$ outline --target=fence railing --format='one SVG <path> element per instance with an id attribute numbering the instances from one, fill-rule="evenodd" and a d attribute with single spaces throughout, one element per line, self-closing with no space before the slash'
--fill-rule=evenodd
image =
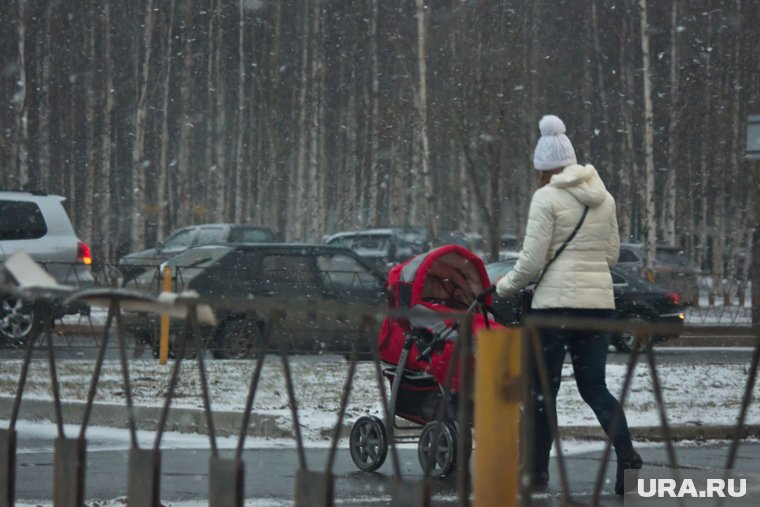
<path id="1" fill-rule="evenodd" d="M 0 430 L 0 507 L 13 505 L 16 496 L 17 432 L 20 410 L 34 347 L 43 346 L 46 350 L 57 437 L 54 448 L 53 504 L 60 507 L 80 507 L 85 500 L 87 445 L 86 433 L 101 378 L 102 366 L 113 334 L 116 338 L 130 439 L 127 496 L 129 505 L 159 506 L 161 445 L 182 365 L 189 360 L 196 363 L 211 454 L 208 492 L 210 505 L 241 506 L 243 502 L 245 462 L 242 453 L 249 430 L 251 410 L 258 391 L 265 358 L 273 354 L 281 361 L 298 461 L 294 494 L 296 505 L 331 505 L 335 499 L 334 469 L 346 415 L 346 408 L 355 380 L 362 340 L 352 340 L 345 381 L 340 392 L 334 394 L 340 401 L 331 435 L 327 463 L 323 469 L 308 468 L 301 428 L 299 408 L 291 367 L 290 338 L 282 330 L 288 318 L 288 301 L 266 299 L 222 300 L 215 298 L 188 298 L 175 301 L 187 315 L 179 332 L 175 333 L 175 353 L 168 388 L 151 448 L 140 448 L 137 438 L 138 423 L 132 396 L 125 306 L 135 297 L 132 291 L 116 288 L 77 292 L 71 297 L 78 300 L 108 302 L 104 324 L 90 328 L 98 337 L 93 342 L 98 351 L 77 436 L 66 436 L 51 314 L 51 295 L 32 292 L 13 293 L 32 301 L 36 314 L 47 318 L 36 319 L 30 338 L 26 343 L 8 428 Z M 625 408 L 637 363 L 645 361 L 657 409 L 660 430 L 670 468 L 679 468 L 672 434 L 659 366 L 650 335 L 673 333 L 672 325 L 633 321 L 525 317 L 522 335 L 522 373 L 496 394 L 512 404 L 518 396 L 523 406 L 531 405 L 525 373 L 535 364 L 545 400 L 553 400 L 539 332 L 543 328 L 571 328 L 611 333 L 634 330 L 636 341 L 628 358 L 619 398 Z M 216 310 L 244 316 L 241 330 L 255 346 L 255 366 L 251 375 L 234 457 L 224 459 L 219 453 L 206 363 L 209 340 L 199 324 L 197 308 L 208 304 Z M 474 388 L 473 358 L 477 370 L 477 341 L 468 333 L 460 333 L 460 339 L 455 341 L 442 389 L 443 399 L 452 394 L 457 411 L 453 417 L 444 403 L 438 402 L 432 428 L 421 436 L 427 439 L 427 470 L 433 477 L 438 469 L 434 458 L 449 441 L 444 435 L 451 425 L 460 438 L 454 440 L 460 460 L 456 483 L 458 504 L 463 506 L 493 493 L 475 489 L 473 479 L 467 459 L 472 440 L 464 437 L 473 420 L 473 405 L 478 406 Z M 388 393 L 388 367 L 381 362 L 376 347 L 370 347 L 378 397 L 383 408 L 382 419 L 394 480 L 389 484 L 392 505 L 424 505 L 430 502 L 429 480 L 403 476 L 394 433 L 396 407 L 390 405 L 396 385 Z M 754 345 L 731 443 L 723 467 L 729 469 L 734 467 L 754 389 L 760 354 L 760 330 L 737 325 L 725 327 L 711 326 L 713 333 L 741 333 L 753 337 Z M 578 498 L 569 479 L 562 443 L 562 426 L 549 418 L 560 474 L 561 495 L 564 501 L 598 506 L 612 446 L 607 440 L 592 494 Z M 373 343 L 384 312 L 374 308 L 342 310 L 358 322 L 357 334 L 367 343 Z M 501 439 L 504 449 L 494 448 L 501 441 L 483 436 L 476 442 L 489 442 L 488 448 L 475 449 L 476 454 L 501 453 L 504 459 L 514 459 L 512 469 L 516 475 L 521 467 L 513 439 Z M 508 490 L 507 503 L 529 502 L 532 494 L 528 485 L 515 479 L 516 490 Z M 471 316 L 451 312 L 440 317 L 459 320 L 460 329 L 470 329 Z M 318 313 L 334 313 L 336 304 L 322 303 L 313 310 Z M 527 429 L 531 426 L 522 410 L 523 421 L 513 420 L 503 423 Z M 452 379 L 455 374 L 461 375 L 456 394 L 452 391 Z M 399 319 L 408 315 L 398 311 L 389 315 Z M 252 318 L 264 325 L 246 325 Z M 515 339 L 507 333 L 499 339 Z M 523 447 L 523 458 L 531 459 Z"/>

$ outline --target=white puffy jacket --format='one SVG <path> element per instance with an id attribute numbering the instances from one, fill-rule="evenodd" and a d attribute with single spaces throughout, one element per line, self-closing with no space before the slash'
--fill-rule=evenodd
<path id="1" fill-rule="evenodd" d="M 585 220 L 574 238 L 547 270 L 535 292 L 532 303 L 532 309 L 559 308 L 614 309 L 614 296 L 609 268 L 617 262 L 619 251 L 619 239 L 615 203 L 593 166 L 570 165 L 551 178 L 551 182 L 535 192 L 531 202 L 523 247 L 513 270 L 500 279 L 497 285 L 497 293 L 502 296 L 515 292 L 536 279 L 543 268 L 572 232 L 582 216 L 584 205 L 590 207 Z"/>

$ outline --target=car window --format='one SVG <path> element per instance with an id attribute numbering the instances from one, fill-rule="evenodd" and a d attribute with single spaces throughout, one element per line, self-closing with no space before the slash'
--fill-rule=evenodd
<path id="1" fill-rule="evenodd" d="M 684 250 L 676 249 L 664 249 L 658 248 L 656 251 L 656 259 L 658 263 L 679 267 L 689 268 L 693 265 L 691 260 Z"/>
<path id="2" fill-rule="evenodd" d="M 322 288 L 319 273 L 313 256 L 305 254 L 274 254 L 264 256 L 262 260 L 261 277 L 268 289 L 281 296 L 296 295 L 306 292 L 313 292 Z"/>
<path id="3" fill-rule="evenodd" d="M 376 289 L 381 286 L 381 282 L 377 276 L 365 266 L 355 259 L 347 255 L 339 254 L 335 255 L 320 255 L 317 259 L 318 267 L 326 286 L 334 290 L 359 289 Z"/>
<path id="4" fill-rule="evenodd" d="M 351 246 L 352 238 L 348 237 L 339 237 L 328 241 L 328 244 L 341 247 L 350 248 Z"/>
<path id="5" fill-rule="evenodd" d="M 163 246 L 164 249 L 173 249 L 191 246 L 195 232 L 195 229 L 184 229 L 179 231 L 167 238 Z"/>
<path id="6" fill-rule="evenodd" d="M 24 240 L 42 238 L 47 232 L 47 227 L 41 211 L 38 205 L 34 202 L 20 201 L 0 201 L 0 240 Z"/>
<path id="7" fill-rule="evenodd" d="M 225 230 L 221 227 L 202 227 L 199 232 L 198 237 L 197 243 L 200 245 L 205 245 L 210 244 L 219 243 L 224 241 L 224 234 Z"/>
<path id="8" fill-rule="evenodd" d="M 502 276 L 506 274 L 513 269 L 517 259 L 509 259 L 511 260 L 497 262 L 486 265 L 486 270 L 488 275 L 491 280 L 495 279 L 497 277 Z"/>
<path id="9" fill-rule="evenodd" d="M 620 250 L 618 262 L 637 262 L 640 260 L 638 256 L 632 250 L 628 249 L 621 248 Z"/>
<path id="10" fill-rule="evenodd" d="M 383 251 L 387 249 L 390 237 L 377 235 L 375 236 L 358 236 L 353 239 L 352 245 L 352 249 L 380 250 Z"/>
<path id="11" fill-rule="evenodd" d="M 236 227 L 231 230 L 229 240 L 230 242 L 241 243 L 255 243 L 274 242 L 275 240 L 273 232 L 267 229 L 261 228 Z"/>

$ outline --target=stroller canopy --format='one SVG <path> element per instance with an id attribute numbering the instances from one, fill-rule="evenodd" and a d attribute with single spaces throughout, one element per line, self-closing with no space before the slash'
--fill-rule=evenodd
<path id="1" fill-rule="evenodd" d="M 417 256 L 391 269 L 388 280 L 389 308 L 408 309 L 424 302 L 431 302 L 443 305 L 453 309 L 466 309 L 474 301 L 476 296 L 491 285 L 482 260 L 472 252 L 460 245 L 446 245 Z"/>

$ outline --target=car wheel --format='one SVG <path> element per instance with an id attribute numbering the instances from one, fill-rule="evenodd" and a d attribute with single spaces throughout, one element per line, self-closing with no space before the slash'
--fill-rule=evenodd
<path id="1" fill-rule="evenodd" d="M 636 332 L 632 329 L 625 329 L 618 334 L 613 336 L 612 344 L 618 352 L 626 353 L 630 353 L 635 342 Z M 653 314 L 643 309 L 637 309 L 620 317 L 621 320 L 637 323 L 643 323 L 652 322 L 654 319 Z"/>
<path id="2" fill-rule="evenodd" d="M 2 299 L 0 303 L 0 335 L 9 345 L 23 345 L 32 330 L 34 319 L 34 313 L 32 305 L 20 298 L 10 297 Z"/>
<path id="3" fill-rule="evenodd" d="M 235 318 L 231 318 L 224 322 L 216 337 L 216 347 L 213 352 L 214 357 L 221 359 L 248 359 L 257 357 L 260 345 L 264 338 L 264 332 L 265 326 L 264 322 L 257 319 L 247 319 L 240 317 Z"/>

